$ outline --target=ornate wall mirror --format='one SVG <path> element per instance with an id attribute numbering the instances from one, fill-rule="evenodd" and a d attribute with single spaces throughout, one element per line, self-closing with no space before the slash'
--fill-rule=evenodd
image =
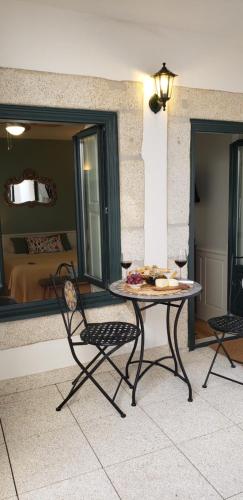
<path id="1" fill-rule="evenodd" d="M 57 195 L 55 183 L 50 179 L 46 177 L 39 177 L 35 171 L 30 169 L 24 170 L 22 177 L 16 178 L 18 177 L 9 178 L 5 184 L 5 190 L 4 197 L 9 206 L 16 206 L 23 205 L 31 207 L 42 205 L 48 207 L 52 206 L 56 203 Z"/>

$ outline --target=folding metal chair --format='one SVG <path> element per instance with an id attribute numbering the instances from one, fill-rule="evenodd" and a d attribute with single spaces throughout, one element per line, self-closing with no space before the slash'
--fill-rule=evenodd
<path id="1" fill-rule="evenodd" d="M 66 330 L 70 348 L 73 358 L 78 365 L 81 371 L 72 383 L 72 387 L 69 393 L 62 403 L 55 409 L 59 411 L 83 385 L 88 380 L 92 381 L 97 388 L 118 412 L 122 418 L 126 416 L 115 401 L 115 400 L 123 379 L 129 387 L 134 388 L 128 379 L 127 375 L 122 373 L 111 358 L 116 351 L 129 342 L 136 342 L 141 333 L 138 326 L 130 323 L 120 322 L 88 323 L 86 317 L 78 287 L 78 283 L 74 268 L 73 263 L 64 263 L 59 266 L 55 275 L 51 277 L 55 293 L 60 309 Z M 114 395 L 110 396 L 100 384 L 96 380 L 93 375 L 105 360 L 107 361 L 116 372 L 120 375 L 120 379 L 116 389 Z M 92 345 L 96 347 L 98 352 L 90 362 L 85 366 L 80 360 L 76 352 L 76 348 L 85 345 Z M 76 340 L 78 334 L 81 340 Z M 61 277 L 62 284 L 60 287 L 60 278 Z"/>
<path id="2" fill-rule="evenodd" d="M 236 367 L 235 363 L 243 364 L 243 362 L 232 359 L 227 350 L 225 344 L 226 338 L 232 340 L 236 340 L 242 337 L 243 339 L 243 317 L 233 314 L 229 310 L 226 315 L 210 318 L 208 321 L 209 326 L 211 327 L 214 333 L 218 346 L 210 366 L 204 383 L 202 387 L 205 388 L 207 387 L 207 383 L 210 375 L 212 375 L 234 382 L 243 386 L 243 382 L 239 381 L 223 375 L 217 372 L 213 371 L 213 368 L 218 355 L 221 348 L 225 354 L 232 368 Z M 236 301 L 238 297 L 241 290 L 241 283 L 233 280 L 233 264 L 235 260 L 243 259 L 243 257 L 235 257 L 233 256 L 231 260 L 230 281 L 234 287 L 238 287 L 238 293 L 236 293 L 234 301 Z M 229 308 L 232 309 L 232 288 L 230 285 L 229 302 Z"/>

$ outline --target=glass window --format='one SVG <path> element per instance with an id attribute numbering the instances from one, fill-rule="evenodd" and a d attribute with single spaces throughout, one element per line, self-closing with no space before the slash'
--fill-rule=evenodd
<path id="1" fill-rule="evenodd" d="M 0 279 L 0 320 L 21 318 L 54 312 L 58 309 L 50 281 L 50 275 L 55 273 L 60 263 L 72 261 L 77 271 L 80 288 L 86 306 L 114 303 L 115 299 L 106 291 L 107 284 L 120 278 L 120 235 L 119 180 L 117 127 L 117 113 L 70 110 L 45 109 L 13 106 L 9 106 L 4 120 L 5 108 L 0 106 L 0 156 L 2 183 L 5 190 L 1 200 Z M 11 148 L 9 148 L 5 128 L 6 123 L 11 122 L 11 116 L 13 121 L 19 120 L 28 122 L 28 128 L 21 136 L 11 139 Z M 1 301 L 1 295 L 14 299 L 16 305 L 10 305 L 8 311 Z M 23 173 L 28 169 L 35 171 L 37 179 L 33 180 L 24 177 Z M 42 180 L 46 178 L 51 179 L 54 198 L 50 186 Z M 94 125 L 94 115 L 99 119 L 99 125 Z"/>
<path id="2" fill-rule="evenodd" d="M 82 195 L 83 205 L 82 210 L 84 234 L 84 273 L 102 281 L 101 239 L 101 212 L 99 186 L 100 186 L 99 177 L 98 143 L 97 131 L 94 134 L 79 140 L 80 146 L 80 178 L 82 189 Z"/>

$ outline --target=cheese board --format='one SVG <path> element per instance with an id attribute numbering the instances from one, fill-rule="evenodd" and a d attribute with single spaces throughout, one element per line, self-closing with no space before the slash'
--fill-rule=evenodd
<path id="1" fill-rule="evenodd" d="M 168 295 L 180 293 L 184 291 L 186 291 L 191 288 L 191 285 L 182 284 L 178 284 L 178 286 L 170 287 L 162 287 L 164 288 L 157 287 L 153 285 L 143 284 L 135 290 L 134 289 L 133 287 L 126 283 L 124 283 L 123 288 L 128 292 L 132 294 L 141 295 L 156 295 L 154 296 L 163 295 Z"/>

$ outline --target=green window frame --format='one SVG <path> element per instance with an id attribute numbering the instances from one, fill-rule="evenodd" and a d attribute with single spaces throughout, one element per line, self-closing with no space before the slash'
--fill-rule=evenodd
<path id="1" fill-rule="evenodd" d="M 103 231 L 102 241 L 103 249 L 102 267 L 104 271 L 104 279 L 102 285 L 106 288 L 102 291 L 83 295 L 85 308 L 100 307 L 123 302 L 123 300 L 112 296 L 107 289 L 108 284 L 119 279 L 121 275 L 120 261 L 121 249 L 120 206 L 120 195 L 119 172 L 117 112 L 76 109 L 11 105 L 0 104 L 0 121 L 40 122 L 77 123 L 96 124 L 102 137 L 102 184 L 101 188 L 102 198 L 102 211 L 101 215 Z M 37 301 L 0 307 L 0 322 L 57 314 L 59 311 L 55 298 L 47 301 Z M 79 267 L 79 276 L 83 274 L 82 255 L 82 214 L 80 207 L 81 187 L 76 175 L 75 189 L 76 195 L 76 206 L 80 208 L 76 210 L 76 226 L 78 243 L 77 248 Z M 0 284 L 4 282 L 4 267 L 1 237 L 0 240 Z"/>

